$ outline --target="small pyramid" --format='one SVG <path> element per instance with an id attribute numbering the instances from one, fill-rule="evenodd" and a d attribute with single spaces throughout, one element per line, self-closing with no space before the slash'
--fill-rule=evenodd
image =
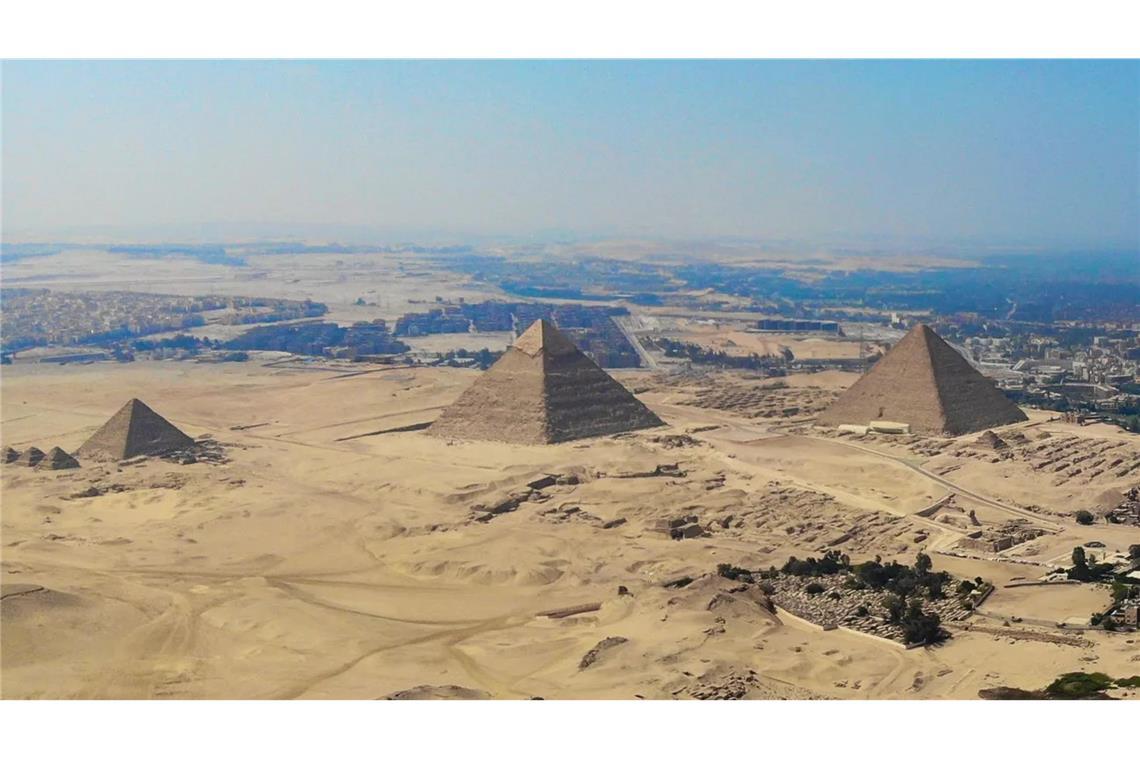
<path id="1" fill-rule="evenodd" d="M 955 350 L 926 325 L 920 323 L 905 336 L 864 375 L 819 416 L 818 423 L 823 425 L 856 424 L 865 425 L 875 421 L 889 421 L 909 424 L 912 432 L 930 435 L 958 435 L 1027 420 L 1025 414 L 989 380 L 976 370 Z"/>
<path id="2" fill-rule="evenodd" d="M 51 449 L 44 457 L 36 467 L 42 469 L 58 470 L 76 468 L 80 466 L 78 461 L 60 447 L 56 446 Z"/>
<path id="3" fill-rule="evenodd" d="M 1008 448 L 1007 442 L 991 430 L 987 430 L 975 440 L 973 445 L 977 448 L 996 450 L 1000 450 Z"/>
<path id="4" fill-rule="evenodd" d="M 31 467 L 37 466 L 44 457 L 44 452 L 36 447 L 32 446 L 25 450 L 15 461 L 19 465 Z"/>
<path id="5" fill-rule="evenodd" d="M 434 436 L 525 444 L 555 443 L 658 426 L 665 424 L 625 388 L 599 367 L 550 322 L 541 318 L 531 325 L 490 369 L 483 373 L 428 429 Z"/>
<path id="6" fill-rule="evenodd" d="M 194 445 L 193 440 L 140 400 L 132 398 L 81 446 L 76 453 L 83 458 L 120 460 L 142 455 L 157 455 Z"/>
<path id="7" fill-rule="evenodd" d="M 20 452 L 9 446 L 5 446 L 0 454 L 2 457 L 4 465 L 15 462 L 19 459 Z"/>

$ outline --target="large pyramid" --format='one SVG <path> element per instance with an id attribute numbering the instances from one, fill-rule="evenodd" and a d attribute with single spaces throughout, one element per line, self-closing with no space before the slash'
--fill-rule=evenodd
<path id="1" fill-rule="evenodd" d="M 538 320 L 529 327 L 491 368 L 487 371 L 430 426 L 429 431 L 434 436 L 528 444 L 554 443 L 664 425 L 662 421 L 546 320 Z"/>
<path id="2" fill-rule="evenodd" d="M 79 456 L 97 459 L 124 459 L 141 455 L 156 455 L 193 445 L 193 440 L 138 399 L 131 399 L 76 451 Z"/>
<path id="3" fill-rule="evenodd" d="M 915 327 L 852 386 L 818 417 L 818 423 L 824 425 L 854 424 L 865 425 L 878 420 L 909 424 L 912 432 L 931 435 L 957 435 L 1026 420 L 1023 412 L 928 326 L 921 324 Z"/>

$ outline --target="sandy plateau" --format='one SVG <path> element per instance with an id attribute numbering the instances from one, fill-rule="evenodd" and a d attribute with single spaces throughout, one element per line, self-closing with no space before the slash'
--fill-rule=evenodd
<path id="1" fill-rule="evenodd" d="M 972 698 L 991 685 L 1040 688 L 1064 671 L 1099 670 L 1120 678 L 1140 674 L 1139 636 L 1055 624 L 1100 611 L 1109 602 L 1106 586 L 1005 586 L 1065 560 L 1074 546 L 1095 540 L 1112 552 L 1140 542 L 1140 528 L 1104 524 L 1078 527 L 1071 514 L 1095 496 L 1140 482 L 1140 443 L 1104 426 L 1075 428 L 1039 416 L 997 432 L 1020 442 L 1002 455 L 973 448 L 973 439 L 869 438 L 854 441 L 809 428 L 810 413 L 853 379 L 831 372 L 765 389 L 722 374 L 680 381 L 640 372 L 621 377 L 670 427 L 550 447 L 448 442 L 416 432 L 377 432 L 432 420 L 476 377 L 472 371 L 439 369 L 348 371 L 272 368 L 253 362 L 223 365 L 170 362 L 77 366 L 25 365 L 5 368 L 2 403 L 3 444 L 73 450 L 132 395 L 141 398 L 193 437 L 208 434 L 224 445 L 229 462 L 181 465 L 157 459 L 52 472 L 4 465 L 2 521 L 2 696 L 6 698 L 376 698 L 390 695 L 513 698 Z M 842 628 L 824 631 L 778 608 L 774 614 L 715 573 L 720 562 L 757 569 L 820 553 L 833 546 L 860 560 L 878 555 L 910 563 L 919 547 L 932 554 L 935 569 L 994 582 L 996 592 L 941 645 L 914 649 Z M 971 509 L 984 525 L 1022 518 L 1048 530 L 1039 538 L 986 559 L 940 554 L 965 535 L 957 517 Z M 660 521 L 693 514 L 705 534 L 676 541 L 655 528 Z M 1060 464 L 1096 451 L 1084 466 Z M 544 614 L 575 607 L 586 611 L 561 616 Z M 799 406 L 792 416 L 771 410 Z"/>

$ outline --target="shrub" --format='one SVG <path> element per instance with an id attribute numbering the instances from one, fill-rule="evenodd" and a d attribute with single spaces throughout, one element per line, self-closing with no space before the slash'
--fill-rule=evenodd
<path id="1" fill-rule="evenodd" d="M 1113 679 L 1103 673 L 1096 672 L 1092 673 L 1070 672 L 1062 675 L 1045 688 L 1045 693 L 1053 698 L 1068 699 L 1082 699 L 1095 696 L 1114 685 Z"/>
<path id="2" fill-rule="evenodd" d="M 1083 525 L 1092 525 L 1095 519 L 1091 512 L 1084 510 L 1079 510 L 1075 516 L 1077 523 Z"/>
<path id="3" fill-rule="evenodd" d="M 812 595 L 816 595 L 821 593 L 826 589 L 822 585 L 818 583 L 812 582 L 807 585 L 804 590 L 806 594 Z"/>
<path id="4" fill-rule="evenodd" d="M 717 571 L 719 576 L 732 580 L 742 580 L 748 583 L 752 581 L 752 571 L 743 568 L 737 567 L 727 563 L 723 563 L 717 565 Z"/>

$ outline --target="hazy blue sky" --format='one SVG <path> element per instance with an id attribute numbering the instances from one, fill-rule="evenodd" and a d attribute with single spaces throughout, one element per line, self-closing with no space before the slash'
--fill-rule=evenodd
<path id="1" fill-rule="evenodd" d="M 1137 247 L 1140 224 L 1140 62 L 755 62 L 4 62 L 3 67 L 3 220 L 7 236 L 89 227 L 190 229 L 223 223 L 364 226 L 382 231 L 438 230 L 445 233 L 522 234 L 553 230 L 573 233 L 690 236 L 724 235 L 821 240 L 876 237 L 1058 246 Z"/>

